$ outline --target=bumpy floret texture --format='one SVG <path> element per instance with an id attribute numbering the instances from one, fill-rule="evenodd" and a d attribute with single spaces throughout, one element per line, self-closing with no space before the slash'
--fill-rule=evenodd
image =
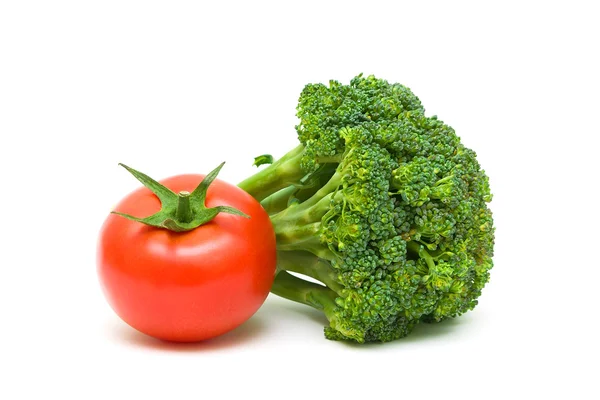
<path id="1" fill-rule="evenodd" d="M 344 289 L 338 293 L 334 315 L 337 324 L 352 327 L 352 339 L 359 341 L 390 341 L 407 335 L 417 323 L 437 321 L 456 316 L 474 308 L 492 269 L 494 234 L 492 215 L 486 203 L 492 200 L 487 177 L 477 161 L 475 153 L 462 145 L 454 130 L 434 116 L 427 117 L 420 101 L 408 88 L 371 77 L 357 76 L 346 86 L 332 80 L 328 86 L 320 84 L 308 85 L 301 94 L 297 114 L 300 119 L 297 131 L 305 150 L 301 164 L 306 172 L 316 171 L 325 161 L 340 160 L 333 178 L 337 184 L 320 227 L 320 242 L 331 254 L 329 261 Z M 332 325 L 324 330 L 329 339 L 349 339 L 347 329 L 341 330 Z"/>

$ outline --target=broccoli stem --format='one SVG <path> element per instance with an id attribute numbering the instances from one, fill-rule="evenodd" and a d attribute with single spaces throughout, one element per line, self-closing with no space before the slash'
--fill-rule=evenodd
<path id="1" fill-rule="evenodd" d="M 342 173 L 336 172 L 325 185 L 304 202 L 291 204 L 281 212 L 271 215 L 271 221 L 274 227 L 277 240 L 277 246 L 279 250 L 303 250 L 329 261 L 333 260 L 335 256 L 328 246 L 324 245 L 321 240 L 322 219 L 331 208 L 331 200 L 336 194 L 342 178 Z M 280 207 L 282 202 L 279 192 L 269 198 L 267 203 L 276 208 Z M 287 195 L 287 191 L 280 191 L 282 197 Z"/>
<path id="2" fill-rule="evenodd" d="M 329 262 L 315 255 L 305 251 L 278 251 L 278 269 L 295 272 L 308 276 L 321 282 L 340 296 L 343 288 L 338 279 L 338 275 Z"/>
<path id="3" fill-rule="evenodd" d="M 285 271 L 280 271 L 275 278 L 271 292 L 281 297 L 304 304 L 308 305 L 319 310 L 327 311 L 335 309 L 335 300 L 337 296 L 334 291 L 321 285 L 298 278 Z"/>
<path id="4" fill-rule="evenodd" d="M 283 226 L 291 225 L 296 226 L 314 223 L 321 222 L 323 217 L 330 209 L 330 203 L 335 193 L 330 193 L 317 201 L 311 206 L 307 206 L 307 202 L 301 203 L 291 204 L 284 210 L 271 216 L 273 224 Z"/>
<path id="5" fill-rule="evenodd" d="M 313 223 L 311 224 L 281 227 L 280 225 L 274 224 L 277 242 L 277 249 L 285 251 L 307 251 L 324 260 L 331 261 L 335 260 L 335 255 L 328 246 L 324 245 L 321 241 L 321 223 Z"/>
<path id="6" fill-rule="evenodd" d="M 321 240 L 321 234 L 322 226 L 321 219 L 329 211 L 329 204 L 330 194 L 319 201 L 310 208 L 306 209 L 303 207 L 304 203 L 297 204 L 293 204 L 283 211 L 270 217 L 276 234 L 278 250 L 302 250 L 307 251 L 325 260 L 331 261 L 336 257 L 328 246 L 323 244 Z"/>
<path id="7" fill-rule="evenodd" d="M 426 262 L 428 268 L 431 270 L 435 269 L 435 263 L 433 258 L 425 248 L 425 246 L 414 241 L 408 241 L 407 244 L 407 250 L 412 252 L 412 253 L 417 255 L 421 258 Z"/>
<path id="8" fill-rule="evenodd" d="M 333 156 L 317 156 L 315 160 L 316 162 L 320 164 L 329 163 L 340 163 L 343 159 L 343 154 L 337 154 Z"/>
<path id="9" fill-rule="evenodd" d="M 313 244 L 319 244 L 320 242 L 319 236 L 321 225 L 319 221 L 314 223 L 306 224 L 295 224 L 291 223 L 285 224 L 278 224 L 274 223 L 275 232 L 279 249 L 288 250 L 294 250 L 298 246 L 302 247 L 302 243 Z"/>
<path id="10" fill-rule="evenodd" d="M 284 189 L 280 190 L 264 199 L 261 204 L 266 211 L 269 215 L 273 215 L 282 211 L 290 205 L 290 201 L 295 192 L 299 189 L 292 185 Z"/>
<path id="11" fill-rule="evenodd" d="M 300 203 L 292 204 L 278 213 L 271 216 L 272 223 L 275 227 L 276 233 L 279 228 L 282 240 L 286 238 L 295 239 L 299 236 L 304 236 L 304 226 L 320 222 L 325 214 L 330 210 L 332 198 L 338 194 L 337 191 L 341 184 L 343 173 L 338 171 L 331 177 L 327 183 L 314 193 L 311 197 Z M 275 208 L 282 206 L 283 199 L 279 198 L 280 194 L 279 192 L 268 199 L 267 204 Z M 281 192 L 281 196 L 287 196 L 287 189 Z M 309 233 L 317 234 L 317 230 Z"/>
<path id="12" fill-rule="evenodd" d="M 305 175 L 300 166 L 300 162 L 303 154 L 304 149 L 304 145 L 299 145 L 272 164 L 253 175 L 240 183 L 238 186 L 247 192 L 260 202 L 274 193 L 291 185 L 298 183 Z"/>
<path id="13" fill-rule="evenodd" d="M 330 181 L 333 176 L 329 176 L 329 173 L 334 174 L 336 167 L 330 164 L 326 167 L 324 167 L 314 173 L 310 174 L 312 179 L 317 181 L 308 180 L 308 183 L 302 182 L 298 184 L 291 185 L 284 189 L 280 190 L 264 199 L 261 204 L 270 215 L 275 214 L 284 210 L 288 207 L 294 204 L 302 203 L 315 195 L 323 185 Z M 336 188 L 341 182 L 341 175 L 337 175 L 335 180 L 331 182 L 331 186 Z M 316 218 L 319 219 L 322 217 L 323 213 Z M 324 199 L 318 200 L 323 201 Z"/>
<path id="14" fill-rule="evenodd" d="M 347 337 L 352 338 L 360 342 L 364 342 L 364 333 L 341 321 L 337 313 L 337 307 L 336 300 L 338 296 L 334 291 L 326 287 L 296 277 L 285 271 L 280 271 L 275 278 L 271 292 L 281 297 L 307 305 L 322 311 L 329 322 L 331 327 Z"/>
<path id="15" fill-rule="evenodd" d="M 310 208 L 315 206 L 319 204 L 323 200 L 329 197 L 330 198 L 337 191 L 341 184 L 343 175 L 343 170 L 339 170 L 341 171 L 336 171 L 326 184 L 321 187 L 317 192 L 308 199 L 298 205 L 294 210 L 297 213 L 303 212 L 307 212 Z M 324 206 L 328 208 L 330 203 L 327 201 Z"/>

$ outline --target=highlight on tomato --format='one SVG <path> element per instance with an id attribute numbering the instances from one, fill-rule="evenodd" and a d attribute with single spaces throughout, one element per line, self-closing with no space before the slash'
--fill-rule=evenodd
<path id="1" fill-rule="evenodd" d="M 264 303 L 273 282 L 276 266 L 275 234 L 268 215 L 258 201 L 241 189 L 216 178 L 223 164 L 205 176 L 195 174 L 179 175 L 158 182 L 146 175 L 127 166 L 120 164 L 144 185 L 124 198 L 107 218 L 101 229 L 97 251 L 97 271 L 103 291 L 110 305 L 120 318 L 138 331 L 163 340 L 181 342 L 199 341 L 215 337 L 236 328 L 251 317 Z"/>

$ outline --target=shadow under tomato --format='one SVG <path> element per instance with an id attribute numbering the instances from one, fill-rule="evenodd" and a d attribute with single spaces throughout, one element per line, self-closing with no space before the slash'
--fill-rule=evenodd
<path id="1" fill-rule="evenodd" d="M 157 339 L 142 333 L 129 326 L 123 322 L 119 321 L 108 328 L 112 337 L 117 341 L 127 345 L 155 350 L 178 352 L 209 351 L 222 349 L 244 344 L 251 341 L 260 336 L 261 332 L 265 330 L 265 325 L 260 315 L 255 315 L 235 329 L 217 337 L 200 342 L 186 343 L 171 342 Z"/>

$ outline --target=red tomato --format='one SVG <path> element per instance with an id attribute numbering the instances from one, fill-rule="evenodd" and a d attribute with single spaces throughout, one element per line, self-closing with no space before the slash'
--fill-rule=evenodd
<path id="1" fill-rule="evenodd" d="M 102 227 L 98 246 L 97 265 L 101 285 L 111 307 L 130 326 L 148 335 L 170 341 L 187 342 L 208 339 L 232 330 L 252 316 L 265 301 L 274 279 L 276 264 L 276 247 L 274 230 L 266 212 L 254 198 L 239 188 L 216 179 L 207 190 L 206 207 L 231 206 L 249 215 L 250 219 L 221 212 L 211 221 L 187 232 L 177 232 L 145 225 L 111 213 Z M 161 204 L 158 198 L 145 186 L 131 193 L 119 203 L 115 210 L 139 217 L 146 217 L 159 211 Z M 174 192 L 194 191 L 205 175 L 179 175 L 160 182 Z"/>

